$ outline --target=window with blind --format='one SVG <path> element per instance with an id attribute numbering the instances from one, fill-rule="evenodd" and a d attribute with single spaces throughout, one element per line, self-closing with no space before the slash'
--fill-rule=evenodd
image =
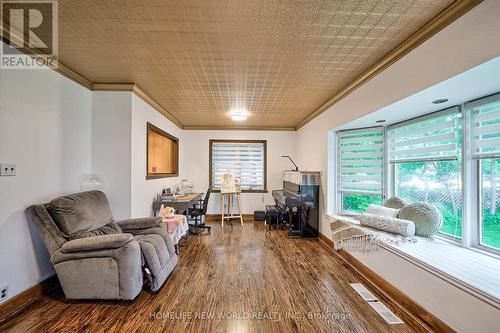
<path id="1" fill-rule="evenodd" d="M 384 161 L 384 135 L 382 126 L 375 128 L 370 128 L 342 131 L 337 132 L 338 147 L 337 152 L 337 190 L 340 196 L 342 210 L 347 211 L 364 211 L 368 205 L 372 203 L 380 204 L 382 201 L 382 197 Z"/>
<path id="2" fill-rule="evenodd" d="M 455 238 L 460 238 L 462 234 L 462 193 L 461 142 L 461 114 L 458 106 L 390 126 L 387 128 L 388 156 L 389 162 L 392 163 L 394 194 L 410 202 L 426 202 L 438 208 L 443 215 L 443 225 L 440 231 Z"/>
<path id="3" fill-rule="evenodd" d="M 209 143 L 210 186 L 215 190 L 220 189 L 221 181 L 221 176 L 228 171 L 233 171 L 236 177 L 240 182 L 242 192 L 261 192 L 267 190 L 267 140 L 210 140 Z"/>
<path id="4" fill-rule="evenodd" d="M 478 165 L 476 178 L 478 182 L 479 192 L 479 212 L 480 228 L 476 242 L 480 245 L 496 249 L 500 249 L 500 152 L 500 93 L 481 99 L 466 104 L 466 112 L 469 112 L 471 138 L 470 136 L 471 157 L 476 160 Z"/>

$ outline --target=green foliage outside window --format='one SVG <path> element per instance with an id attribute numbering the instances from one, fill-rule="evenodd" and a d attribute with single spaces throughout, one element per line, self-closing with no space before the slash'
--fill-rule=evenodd
<path id="1" fill-rule="evenodd" d="M 413 162 L 396 164 L 395 168 L 396 174 L 395 187 L 396 191 L 396 195 L 404 199 L 409 202 L 426 202 L 438 208 L 443 216 L 443 225 L 440 231 L 453 236 L 458 237 L 462 237 L 462 214 L 461 175 L 461 166 L 460 161 L 453 160 L 451 161 Z"/>
<path id="2" fill-rule="evenodd" d="M 343 194 L 342 199 L 343 211 L 361 212 L 365 211 L 369 204 L 375 204 L 380 205 L 382 204 L 382 200 L 381 196 L 368 195 L 358 194 Z"/>
<path id="3" fill-rule="evenodd" d="M 500 159 L 486 159 L 481 161 L 481 189 L 482 193 L 481 198 L 482 220 L 482 232 L 481 243 L 488 246 L 496 248 L 500 248 Z"/>

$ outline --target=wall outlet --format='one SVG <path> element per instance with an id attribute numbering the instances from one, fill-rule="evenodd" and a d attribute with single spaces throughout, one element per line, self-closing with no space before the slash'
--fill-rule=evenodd
<path id="1" fill-rule="evenodd" d="M 0 287 L 0 303 L 4 301 L 8 298 L 8 286 L 6 285 Z"/>
<path id="2" fill-rule="evenodd" d="M 0 163 L 0 176 L 15 176 L 16 174 L 16 165 L 11 163 Z"/>

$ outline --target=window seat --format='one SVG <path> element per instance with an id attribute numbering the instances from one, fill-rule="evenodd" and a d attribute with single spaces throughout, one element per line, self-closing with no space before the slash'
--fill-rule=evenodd
<path id="1" fill-rule="evenodd" d="M 383 244 L 382 246 L 389 251 L 449 282 L 461 289 L 500 309 L 500 259 L 498 259 L 471 249 L 467 249 L 440 239 L 430 240 L 420 239 L 415 243 L 406 243 L 399 245 Z"/>
<path id="2" fill-rule="evenodd" d="M 485 254 L 478 250 L 464 248 L 445 240 L 438 238 L 431 240 L 425 238 L 417 237 L 419 241 L 412 243 L 403 243 L 398 245 L 383 243 L 381 245 L 384 249 L 401 257 L 409 262 L 454 285 L 460 289 L 478 298 L 499 309 L 500 309 L 500 259 L 489 254 Z M 330 216 L 330 218 L 338 218 L 338 216 Z"/>

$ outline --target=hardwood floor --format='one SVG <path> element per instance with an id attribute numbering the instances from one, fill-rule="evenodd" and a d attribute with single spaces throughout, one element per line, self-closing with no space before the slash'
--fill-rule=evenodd
<path id="1" fill-rule="evenodd" d="M 234 222 L 222 230 L 219 223 L 212 223 L 212 232 L 190 237 L 189 247 L 181 246 L 181 256 L 178 266 L 157 295 L 144 290 L 134 302 L 67 301 L 60 290 L 43 298 L 15 317 L 0 325 L 0 332 L 194 332 L 421 332 L 422 328 L 414 324 L 388 325 L 375 312 L 348 284 L 359 281 L 359 277 L 339 259 L 322 246 L 318 240 L 289 239 L 285 231 L 268 231 L 261 222 L 247 222 L 242 226 Z M 407 323 L 412 323 L 412 319 L 386 302 Z"/>

